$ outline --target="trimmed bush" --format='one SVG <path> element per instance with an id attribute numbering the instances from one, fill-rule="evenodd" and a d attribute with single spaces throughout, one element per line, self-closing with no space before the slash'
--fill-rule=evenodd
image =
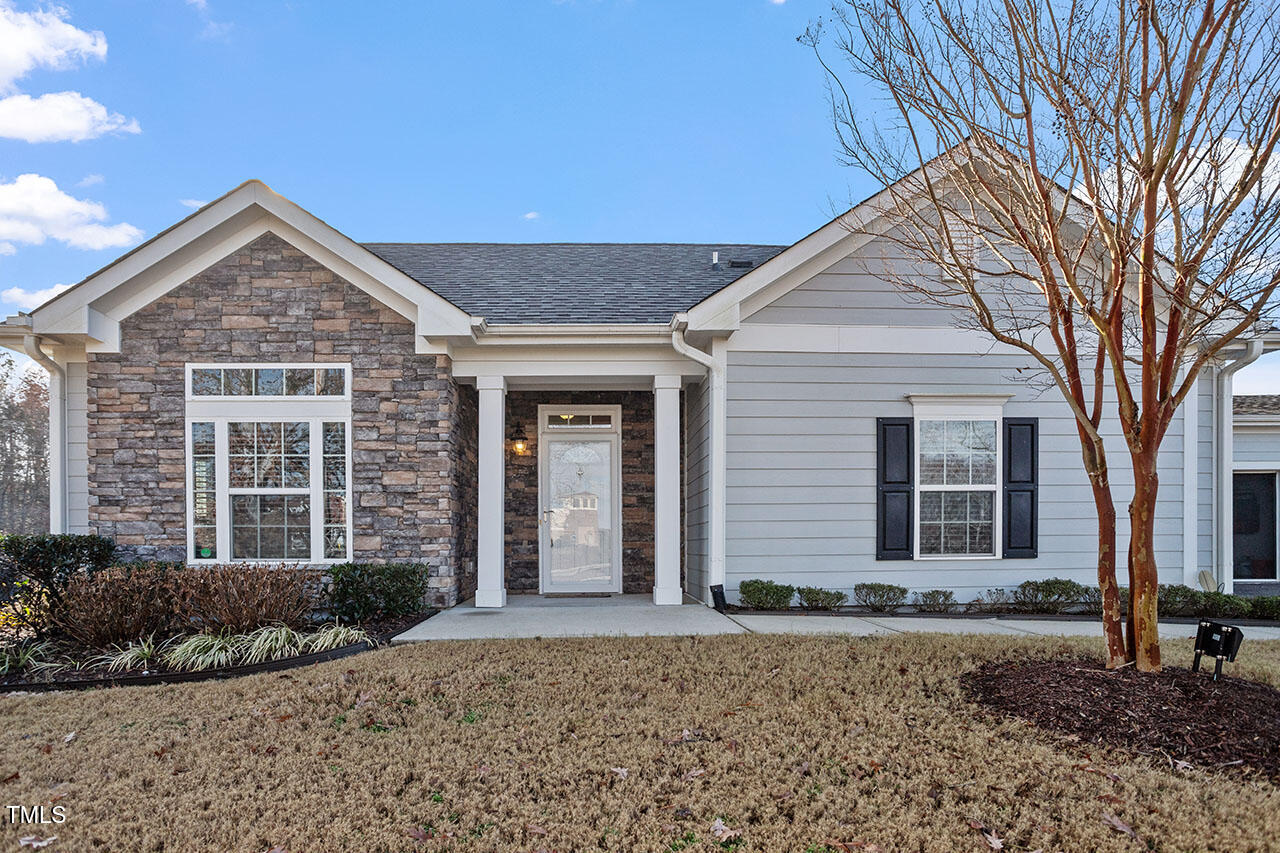
<path id="1" fill-rule="evenodd" d="M 1012 602 L 1018 609 L 1028 612 L 1056 614 L 1061 612 L 1071 605 L 1080 603 L 1085 599 L 1086 591 L 1084 586 L 1072 580 L 1060 578 L 1051 578 L 1039 581 L 1029 580 L 1020 584 L 1013 593 Z"/>
<path id="2" fill-rule="evenodd" d="M 1236 619 L 1248 617 L 1251 610 L 1250 599 L 1221 592 L 1204 592 L 1203 597 L 1203 604 L 1199 616 L 1217 619 Z"/>
<path id="3" fill-rule="evenodd" d="M 426 565 L 415 563 L 344 563 L 329 568 L 330 581 L 325 590 L 329 609 L 338 622 L 359 623 L 381 617 L 397 617 L 422 612 L 424 599 L 429 590 L 429 570 Z"/>
<path id="4" fill-rule="evenodd" d="M 854 585 L 854 598 L 858 604 L 874 612 L 892 612 L 905 603 L 908 592 L 907 588 L 898 585 L 879 583 L 863 583 Z"/>
<path id="5" fill-rule="evenodd" d="M 1197 616 L 1204 607 L 1204 593 L 1199 590 L 1183 585 L 1163 585 L 1158 586 L 1158 613 L 1163 616 Z"/>
<path id="6" fill-rule="evenodd" d="M 978 596 L 966 605 L 966 610 L 974 612 L 1006 613 L 1012 611 L 1013 603 L 1010 594 L 1002 588 L 988 589 L 985 593 Z"/>
<path id="7" fill-rule="evenodd" d="M 847 603 L 848 595 L 843 592 L 812 587 L 798 587 L 797 592 L 801 606 L 807 610 L 814 610 L 833 611 Z"/>
<path id="8" fill-rule="evenodd" d="M 1280 621 L 1280 596 L 1259 596 L 1249 600 L 1250 605 L 1249 618 L 1271 621 Z"/>
<path id="9" fill-rule="evenodd" d="M 922 592 L 918 592 L 913 595 L 912 603 L 917 611 L 928 613 L 948 613 L 957 605 L 952 591 L 935 589 Z"/>
<path id="10" fill-rule="evenodd" d="M 1082 602 L 1084 606 L 1084 612 L 1091 615 L 1102 615 L 1102 601 L 1101 590 L 1096 586 L 1084 587 Z M 1128 587 L 1118 587 L 1120 613 L 1123 618 L 1127 612 L 1128 604 Z"/>
<path id="11" fill-rule="evenodd" d="M 186 624 L 194 630 L 209 634 L 224 633 L 238 634 L 276 623 L 296 629 L 305 625 L 317 602 L 312 590 L 311 571 L 288 565 L 236 564 L 190 567 L 172 575 L 180 579 L 178 594 L 181 613 Z"/>
<path id="12" fill-rule="evenodd" d="M 113 540 L 94 535 L 65 535 L 44 534 L 40 535 L 0 535 L 0 605 L 4 610 L 3 624 L 10 630 L 16 632 L 28 631 L 38 636 L 46 632 L 50 620 L 61 608 L 64 588 L 75 577 L 100 572 L 111 564 L 116 549 Z"/>
<path id="13" fill-rule="evenodd" d="M 102 571 L 73 578 L 64 588 L 61 607 L 51 615 L 51 626 L 56 630 L 87 646 L 98 648 L 135 642 L 152 635 L 167 637 L 182 630 L 185 591 L 181 589 L 181 575 L 168 564 L 137 563 L 117 566 Z"/>
<path id="14" fill-rule="evenodd" d="M 789 608 L 796 589 L 792 586 L 761 579 L 743 580 L 739 587 L 739 595 L 744 606 L 760 610 L 780 610 Z"/>

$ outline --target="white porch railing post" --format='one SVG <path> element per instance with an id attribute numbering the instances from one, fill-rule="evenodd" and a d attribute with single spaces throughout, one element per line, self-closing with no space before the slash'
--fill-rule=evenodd
<path id="1" fill-rule="evenodd" d="M 505 379 L 501 376 L 477 376 L 479 420 L 478 433 L 477 586 L 475 601 L 477 607 L 503 607 L 506 603 L 504 568 L 505 556 Z"/>
<path id="2" fill-rule="evenodd" d="M 653 599 L 655 605 L 680 605 L 684 599 L 680 579 L 681 538 L 680 531 L 680 399 L 681 377 L 660 375 L 654 377 L 655 505 L 654 512 L 655 564 Z"/>

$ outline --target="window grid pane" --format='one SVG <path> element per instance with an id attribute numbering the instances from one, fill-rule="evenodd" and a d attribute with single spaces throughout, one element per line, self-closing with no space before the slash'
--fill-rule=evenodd
<path id="1" fill-rule="evenodd" d="M 310 560 L 310 499 L 308 495 L 251 494 L 232 496 L 232 559 L 273 559 Z"/>
<path id="2" fill-rule="evenodd" d="M 347 555 L 347 516 L 348 512 L 346 482 L 346 425 L 341 422 L 325 422 L 322 429 L 324 504 L 324 555 L 326 559 L 345 559 Z"/>
<path id="3" fill-rule="evenodd" d="M 993 420 L 922 420 L 919 427 L 918 476 L 920 486 L 919 509 L 919 547 L 921 555 L 994 556 L 994 511 L 995 491 L 987 489 L 977 490 L 970 487 L 997 486 L 997 423 Z"/>
<path id="4" fill-rule="evenodd" d="M 238 396 L 243 397 L 266 396 L 342 396 L 346 394 L 346 370 L 340 367 L 324 368 L 246 368 L 230 366 L 221 368 L 193 368 L 191 382 L 192 396 Z"/>
<path id="5" fill-rule="evenodd" d="M 216 472 L 215 427 L 213 423 L 201 422 L 191 424 L 193 546 L 195 559 L 216 559 L 216 487 Z"/>

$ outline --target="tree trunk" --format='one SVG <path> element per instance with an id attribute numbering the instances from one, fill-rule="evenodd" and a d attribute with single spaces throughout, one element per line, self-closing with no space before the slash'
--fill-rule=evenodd
<path id="1" fill-rule="evenodd" d="M 1135 484 L 1134 496 L 1130 504 L 1131 529 L 1128 559 L 1130 583 L 1129 623 L 1128 628 L 1128 651 L 1138 671 L 1157 672 L 1162 669 L 1158 633 L 1158 612 L 1157 608 L 1158 578 L 1154 549 L 1154 526 L 1156 502 L 1159 484 L 1154 453 L 1141 452 L 1132 455 Z"/>
<path id="2" fill-rule="evenodd" d="M 1107 669 L 1114 669 L 1125 665 L 1129 659 L 1126 648 L 1116 574 L 1116 512 L 1105 470 L 1104 471 L 1090 476 L 1093 491 L 1098 524 L 1098 540 L 1097 573 L 1102 606 L 1102 619 Z"/>

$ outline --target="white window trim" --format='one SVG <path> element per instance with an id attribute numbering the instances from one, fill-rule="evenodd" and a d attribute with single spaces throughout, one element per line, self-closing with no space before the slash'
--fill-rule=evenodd
<path id="1" fill-rule="evenodd" d="M 198 566 L 222 563 L 286 563 L 300 565 L 330 565 L 350 561 L 353 547 L 353 513 L 352 462 L 353 431 L 350 398 L 350 364 L 265 363 L 241 363 L 237 364 L 187 364 L 187 407 L 184 432 L 187 561 Z M 229 487 L 229 422 L 303 422 L 309 422 L 310 475 L 308 488 L 269 489 Z M 311 520 L 311 559 L 233 560 L 231 554 L 231 496 L 237 494 L 264 494 L 310 494 Z M 252 396 L 190 397 L 191 370 L 199 368 L 229 367 L 343 368 L 347 371 L 344 396 Z M 347 555 L 340 558 L 324 558 L 324 522 L 323 425 L 327 421 L 344 423 L 345 443 L 346 535 Z M 194 465 L 192 455 L 192 423 L 213 423 L 215 431 L 215 475 L 216 553 L 214 559 L 196 557 L 194 539 Z"/>
<path id="2" fill-rule="evenodd" d="M 959 395 L 907 395 L 913 407 L 912 467 L 913 473 L 913 552 L 915 560 L 934 561 L 988 561 L 1002 559 L 1001 553 L 1003 528 L 1002 495 L 1003 485 L 1003 443 L 1002 428 L 1004 403 L 1013 395 Z M 994 485 L 950 486 L 924 486 L 921 481 L 920 470 L 921 447 L 920 442 L 920 423 L 927 421 L 991 421 L 995 423 L 996 446 L 996 476 Z M 920 527 L 921 523 L 920 498 L 924 491 L 991 491 L 993 519 L 992 554 L 924 554 L 921 550 Z"/>
<path id="3" fill-rule="evenodd" d="M 346 362 L 324 363 L 284 362 L 280 363 L 262 362 L 221 362 L 217 363 L 186 363 L 184 387 L 185 398 L 189 402 L 237 402 L 253 400 L 258 401 L 317 401 L 321 402 L 338 401 L 350 401 L 352 392 L 351 381 L 351 364 Z M 192 384 L 194 371 L 203 369 L 341 369 L 344 373 L 344 395 L 194 395 Z"/>

